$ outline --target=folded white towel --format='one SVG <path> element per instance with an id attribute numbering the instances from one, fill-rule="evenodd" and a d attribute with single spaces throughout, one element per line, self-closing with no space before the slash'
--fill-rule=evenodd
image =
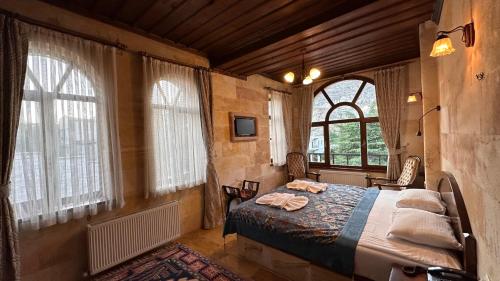
<path id="1" fill-rule="evenodd" d="M 308 198 L 303 196 L 295 196 L 294 194 L 284 193 L 271 193 L 262 196 L 256 200 L 256 204 L 267 205 L 273 207 L 285 209 L 287 211 L 294 211 L 303 208 L 308 202 Z"/>
<path id="2" fill-rule="evenodd" d="M 293 180 L 295 181 L 286 184 L 286 188 L 296 190 L 307 191 L 313 193 L 318 193 L 326 190 L 328 186 L 328 184 L 309 181 L 299 180 Z"/>

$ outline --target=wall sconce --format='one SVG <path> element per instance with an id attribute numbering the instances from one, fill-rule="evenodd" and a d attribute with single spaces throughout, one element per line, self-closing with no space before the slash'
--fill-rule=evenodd
<path id="1" fill-rule="evenodd" d="M 420 99 L 422 99 L 422 93 L 420 92 L 416 92 L 414 93 L 410 93 L 407 99 L 408 104 L 409 103 L 413 103 L 418 101 L 417 96 L 420 96 Z"/>
<path id="2" fill-rule="evenodd" d="M 420 136 L 422 135 L 421 128 L 421 122 L 426 115 L 435 110 L 438 111 L 440 111 L 441 108 L 440 105 L 437 106 L 429 110 L 420 117 L 418 121 L 418 125 L 419 125 L 417 134 L 415 135 Z"/>
<path id="3" fill-rule="evenodd" d="M 472 47 L 475 42 L 475 32 L 473 23 L 469 23 L 468 25 L 462 26 L 457 27 L 449 31 L 438 31 L 436 40 L 434 43 L 433 48 L 430 54 L 431 57 L 437 57 L 452 54 L 455 50 L 453 47 L 452 42 L 448 35 L 449 34 L 459 31 L 462 31 L 462 41 L 465 45 L 465 47 Z"/>

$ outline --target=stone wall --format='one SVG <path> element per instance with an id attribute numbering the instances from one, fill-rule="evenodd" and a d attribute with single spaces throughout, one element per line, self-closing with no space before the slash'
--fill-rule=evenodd
<path id="1" fill-rule="evenodd" d="M 181 210 L 181 232 L 187 233 L 201 228 L 203 211 L 203 185 L 157 198 L 144 199 L 145 167 L 144 119 L 141 74 L 141 58 L 135 54 L 125 51 L 117 51 L 117 59 L 119 134 L 123 166 L 124 191 L 126 204 L 124 208 L 50 227 L 35 231 L 24 231 L 20 233 L 20 241 L 22 280 L 34 280 L 38 281 L 53 280 L 82 280 L 87 267 L 86 227 L 88 223 L 95 223 L 146 209 L 175 200 L 179 201 Z M 251 77 L 245 81 L 214 73 L 213 80 L 215 95 L 215 108 L 217 125 L 215 130 L 217 155 L 216 164 L 219 171 L 221 184 L 237 184 L 244 179 L 258 180 L 263 182 L 262 189 L 266 190 L 283 182 L 283 174 L 280 168 L 274 168 L 270 166 L 267 102 L 267 95 L 262 87 L 267 86 L 281 87 L 280 83 L 261 77 Z M 0 2 L 0 7 L 22 15 L 84 33 L 123 43 L 133 50 L 144 50 L 155 55 L 194 65 L 208 66 L 208 59 L 88 18 L 83 17 L 38 1 L 26 0 L 6 0 Z M 258 115 L 261 133 L 257 142 L 252 142 L 235 144 L 229 141 L 228 111 L 248 112 Z"/>
<path id="2" fill-rule="evenodd" d="M 248 77 L 247 81 L 237 79 L 219 74 L 212 73 L 214 97 L 215 131 L 216 166 L 219 176 L 220 185 L 240 186 L 242 181 L 246 179 L 261 182 L 260 192 L 268 191 L 284 182 L 284 167 L 274 167 L 270 165 L 269 127 L 268 97 L 269 93 L 263 87 L 268 86 L 284 90 L 286 90 L 285 86 L 278 82 L 256 75 Z M 230 131 L 229 112 L 245 113 L 257 116 L 258 130 L 258 140 L 249 142 L 230 142 Z"/>
<path id="3" fill-rule="evenodd" d="M 457 179 L 462 191 L 478 246 L 479 277 L 484 278 L 489 274 L 489 280 L 500 280 L 500 271 L 498 267 L 500 259 L 500 118 L 500 53 L 498 49 L 500 42 L 500 2 L 496 0 L 445 0 L 440 23 L 437 30 L 447 30 L 474 21 L 476 33 L 476 42 L 474 47 L 466 49 L 460 41 L 461 33 L 456 33 L 451 36 L 456 52 L 451 55 L 434 59 L 437 63 L 437 79 L 439 86 L 439 97 L 442 108 L 440 115 L 440 136 L 428 134 L 424 138 L 440 138 L 441 146 L 441 164 L 443 170 L 451 172 Z M 475 76 L 481 72 L 485 72 L 485 79 L 480 81 Z M 422 73 L 428 71 L 422 62 Z M 427 40 L 421 38 L 421 43 Z"/>

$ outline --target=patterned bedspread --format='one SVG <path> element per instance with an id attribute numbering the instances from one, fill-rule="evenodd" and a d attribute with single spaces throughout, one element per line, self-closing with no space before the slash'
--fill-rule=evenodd
<path id="1" fill-rule="evenodd" d="M 284 192 L 309 197 L 309 203 L 302 209 L 291 212 L 255 203 L 256 198 L 243 203 L 229 213 L 224 229 L 224 235 L 236 233 L 327 267 L 345 275 L 352 275 L 355 248 L 365 224 L 368 215 L 378 194 L 377 190 L 369 190 L 359 187 L 343 185 L 329 185 L 328 189 L 324 192 L 317 194 L 307 192 L 290 190 L 280 186 L 275 192 Z M 345 230 L 346 225 L 349 225 L 349 231 Z M 340 261 L 339 255 L 344 256 Z"/>

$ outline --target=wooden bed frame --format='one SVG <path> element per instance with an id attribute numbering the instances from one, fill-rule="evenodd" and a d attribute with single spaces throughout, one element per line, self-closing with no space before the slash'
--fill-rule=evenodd
<path id="1" fill-rule="evenodd" d="M 323 267 L 314 264 L 308 261 L 240 235 L 237 236 L 237 244 L 238 254 L 243 257 L 259 264 L 265 267 L 276 274 L 294 281 L 342 281 L 351 279 Z M 476 242 L 471 229 L 470 223 L 461 192 L 455 178 L 449 173 L 443 172 L 438 182 L 438 189 L 447 205 L 447 211 L 446 215 L 452 217 L 454 222 L 453 225 L 457 237 L 464 247 L 464 251 L 459 253 L 462 264 L 463 270 L 476 275 L 477 271 L 476 250 Z M 362 281 L 367 281 L 372 280 L 361 276 L 355 275 L 353 280 Z"/>

